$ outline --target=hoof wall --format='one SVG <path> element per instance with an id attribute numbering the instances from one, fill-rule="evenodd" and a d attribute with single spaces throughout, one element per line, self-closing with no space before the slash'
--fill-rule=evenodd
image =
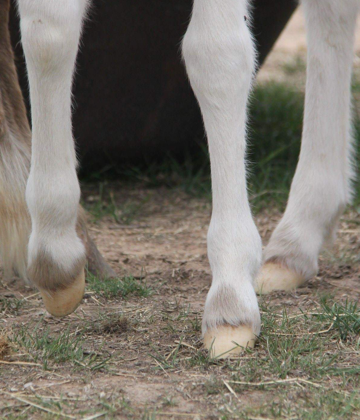
<path id="1" fill-rule="evenodd" d="M 75 311 L 82 299 L 84 294 L 85 288 L 85 273 L 83 269 L 78 278 L 67 288 L 54 291 L 40 289 L 40 293 L 42 297 L 46 310 L 52 315 L 56 317 L 62 317 L 70 314 Z"/>
<path id="2" fill-rule="evenodd" d="M 209 350 L 211 358 L 217 358 L 221 359 L 241 354 L 245 348 L 254 348 L 256 337 L 251 328 L 246 326 L 242 326 L 236 327 L 228 325 L 223 325 L 213 330 L 207 331 L 204 336 L 204 346 Z"/>
<path id="3" fill-rule="evenodd" d="M 271 262 L 264 264 L 256 280 L 255 289 L 256 293 L 261 294 L 268 294 L 274 291 L 291 291 L 301 286 L 305 283 L 305 279 L 300 275 L 279 264 Z"/>

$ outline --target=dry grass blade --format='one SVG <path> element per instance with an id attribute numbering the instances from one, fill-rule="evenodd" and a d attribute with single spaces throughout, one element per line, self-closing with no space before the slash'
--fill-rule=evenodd
<path id="1" fill-rule="evenodd" d="M 238 398 L 237 394 L 235 392 L 232 387 L 231 387 L 227 381 L 223 380 L 224 385 L 225 385 L 230 392 L 237 398 Z"/>
<path id="2" fill-rule="evenodd" d="M 42 367 L 42 365 L 37 363 L 28 362 L 16 361 L 4 361 L 0 360 L 0 364 L 11 365 L 28 366 L 35 366 Z"/>
<path id="3" fill-rule="evenodd" d="M 258 387 L 272 385 L 284 384 L 293 383 L 298 384 L 303 383 L 311 385 L 317 388 L 322 388 L 322 385 L 306 380 L 302 378 L 288 378 L 290 379 L 278 380 L 268 381 L 253 383 L 255 382 L 234 381 L 228 381 L 229 383 L 248 386 Z"/>
<path id="4" fill-rule="evenodd" d="M 173 416 L 190 417 L 196 418 L 197 417 L 203 417 L 203 414 L 197 413 L 190 413 L 172 412 L 156 412 L 156 415 L 164 416 L 168 416 L 168 418 L 171 418 Z"/>
<path id="5" fill-rule="evenodd" d="M 315 332 L 309 332 L 300 334 L 282 333 L 275 332 L 273 333 L 269 332 L 268 334 L 270 335 L 283 336 L 302 337 L 310 336 L 314 335 L 318 335 L 328 333 L 333 327 L 334 326 L 336 317 L 335 318 L 334 316 L 333 321 L 329 327 L 327 329 Z"/>
<path id="6" fill-rule="evenodd" d="M 198 350 L 193 346 L 185 342 L 181 342 L 177 340 L 174 342 L 177 344 L 183 345 L 182 346 L 190 348 L 196 351 Z"/>
<path id="7" fill-rule="evenodd" d="M 49 409 L 38 404 L 32 402 L 26 399 L 14 396 L 11 397 L 21 402 L 29 405 L 34 407 L 38 409 L 55 415 L 73 419 L 76 419 L 76 417 L 71 415 L 66 414 L 61 412 L 57 412 Z"/>
<path id="8" fill-rule="evenodd" d="M 101 417 L 107 414 L 107 412 L 100 412 L 102 413 L 98 413 L 88 417 L 83 418 L 80 420 L 93 420 Z"/>

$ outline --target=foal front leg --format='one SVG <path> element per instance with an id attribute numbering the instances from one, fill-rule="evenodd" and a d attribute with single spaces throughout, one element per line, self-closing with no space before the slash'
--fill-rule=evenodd
<path id="1" fill-rule="evenodd" d="M 308 62 L 304 125 L 301 151 L 298 166 L 292 184 L 288 203 L 284 216 L 275 230 L 265 251 L 265 264 L 257 282 L 259 292 L 266 293 L 276 290 L 292 290 L 317 274 L 318 266 L 318 255 L 325 241 L 332 238 L 335 234 L 339 217 L 351 198 L 351 148 L 350 100 L 351 70 L 352 66 L 355 25 L 359 4 L 358 0 L 303 0 L 308 40 Z"/>
<path id="2" fill-rule="evenodd" d="M 39 289 L 48 312 L 56 316 L 62 316 L 72 312 L 82 299 L 85 285 L 84 273 L 85 259 L 84 245 L 77 235 L 76 228 L 80 191 L 76 170 L 76 160 L 71 123 L 71 88 L 73 71 L 78 48 L 83 16 L 86 8 L 86 0 L 18 0 L 21 22 L 21 31 L 29 78 L 32 115 L 32 144 L 31 167 L 26 190 L 26 200 L 31 217 L 32 229 L 28 249 L 28 269 L 29 277 Z"/>
<path id="3" fill-rule="evenodd" d="M 207 133 L 211 160 L 213 199 L 213 210 L 208 235 L 208 253 L 213 275 L 213 281 L 206 301 L 202 327 L 205 345 L 216 356 L 238 353 L 242 347 L 253 346 L 256 338 L 260 331 L 260 317 L 253 282 L 261 261 L 261 241 L 252 217 L 247 196 L 245 156 L 246 140 L 246 107 L 254 70 L 254 48 L 246 20 L 248 0 L 195 0 L 192 18 L 183 42 L 183 53 L 189 78 L 200 105 Z"/>

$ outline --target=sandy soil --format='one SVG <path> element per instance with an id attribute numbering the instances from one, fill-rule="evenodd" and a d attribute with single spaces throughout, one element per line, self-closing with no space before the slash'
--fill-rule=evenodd
<path id="1" fill-rule="evenodd" d="M 139 206 L 130 225 L 117 224 L 112 217 L 106 216 L 99 222 L 91 224 L 91 232 L 104 255 L 119 275 L 129 274 L 142 279 L 153 291 L 152 297 L 142 298 L 130 296 L 126 299 L 105 299 L 88 289 L 83 303 L 76 313 L 63 320 L 57 320 L 46 314 L 36 291 L 14 280 L 1 280 L 0 293 L 2 297 L 25 299 L 25 304 L 16 311 L 5 309 L 1 315 L 1 325 L 5 335 L 11 336 L 23 326 L 32 330 L 37 326 L 42 331 L 48 329 L 54 334 L 70 329 L 70 336 L 79 335 L 85 339 L 85 351 L 109 360 L 103 368 L 93 369 L 66 362 L 58 364 L 50 363 L 44 371 L 41 360 L 41 350 L 39 360 L 34 359 L 31 350 L 12 344 L 11 354 L 3 358 L 8 365 L 0 364 L 0 413 L 10 414 L 6 406 L 11 407 L 12 418 L 55 418 L 50 414 L 26 403 L 30 401 L 56 412 L 60 409 L 74 418 L 86 418 L 91 414 L 101 414 L 105 405 L 115 407 L 112 412 L 105 409 L 106 418 L 156 418 L 142 417 L 145 413 L 157 409 L 157 418 L 218 418 L 224 409 L 224 400 L 235 398 L 228 389 L 214 395 L 209 390 L 214 379 L 218 382 L 231 378 L 231 370 L 221 365 L 205 366 L 197 365 L 165 370 L 155 355 L 167 360 L 179 349 L 178 357 L 191 361 L 201 348 L 199 326 L 205 298 L 211 281 L 210 271 L 206 253 L 206 233 L 210 215 L 210 204 L 206 199 L 192 198 L 181 193 L 164 189 L 129 189 L 115 183 L 109 187 L 117 204 L 118 214 L 131 203 Z M 360 250 L 360 215 L 353 211 L 343 217 L 335 249 L 322 255 L 319 275 L 305 287 L 291 294 L 273 293 L 270 298 L 271 304 L 291 312 L 301 310 L 310 312 L 317 304 L 318 296 L 325 293 L 334 295 L 340 300 L 360 298 L 360 266 L 355 262 Z M 266 243 L 280 215 L 279 211 L 267 209 L 260 212 L 255 220 Z M 237 396 L 240 407 L 255 406 L 272 401 L 273 393 L 249 390 Z M 101 330 L 101 314 L 120 314 L 126 317 L 126 325 L 120 328 Z M 85 202 L 92 203 L 97 199 L 97 186 L 84 188 Z M 59 402 L 60 406 L 46 405 L 46 401 Z M 25 409 L 25 417 L 19 416 Z M 179 340 L 184 341 L 179 348 Z"/>

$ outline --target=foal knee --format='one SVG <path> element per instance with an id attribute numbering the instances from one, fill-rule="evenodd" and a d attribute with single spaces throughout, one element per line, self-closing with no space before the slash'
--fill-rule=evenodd
<path id="1" fill-rule="evenodd" d="M 22 43 L 26 54 L 26 58 L 28 65 L 28 72 L 35 71 L 39 74 L 43 75 L 50 72 L 58 72 L 63 69 L 72 72 L 72 65 L 76 57 L 83 16 L 87 4 L 87 0 L 60 0 L 56 1 L 40 0 L 18 0 L 19 9 L 21 18 L 20 25 L 21 25 Z"/>
<path id="2" fill-rule="evenodd" d="M 182 51 L 188 75 L 193 89 L 201 106 L 204 118 L 206 119 L 207 108 L 212 108 L 219 111 L 225 107 L 227 112 L 235 109 L 233 101 L 241 97 L 246 103 L 253 77 L 255 65 L 255 53 L 251 35 L 244 17 L 246 11 L 242 6 L 235 16 L 234 5 L 224 5 L 224 8 L 232 7 L 231 17 L 224 17 L 225 13 L 215 12 L 212 0 L 202 5 L 203 9 L 198 12 L 197 7 L 198 0 L 195 4 L 192 18 L 182 44 Z"/>

